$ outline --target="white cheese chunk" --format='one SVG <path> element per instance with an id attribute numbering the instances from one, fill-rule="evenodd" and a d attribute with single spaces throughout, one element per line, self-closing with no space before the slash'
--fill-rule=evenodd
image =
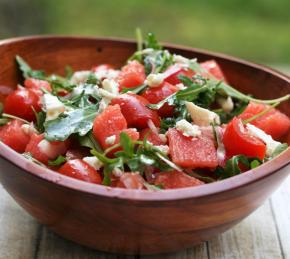
<path id="1" fill-rule="evenodd" d="M 81 84 L 73 88 L 73 91 L 71 93 L 71 97 L 73 97 L 78 96 L 84 92 L 84 94 L 89 95 L 96 94 L 94 93 L 98 92 L 98 86 L 96 85 L 85 84 Z"/>
<path id="2" fill-rule="evenodd" d="M 117 77 L 119 75 L 120 71 L 112 69 L 108 69 L 104 68 L 105 69 L 100 69 L 96 72 L 94 74 L 99 80 L 108 79 L 113 79 Z"/>
<path id="3" fill-rule="evenodd" d="M 223 111 L 227 112 L 231 112 L 233 110 L 234 106 L 234 104 L 231 97 L 229 95 L 227 98 L 223 98 L 223 97 L 217 99 L 218 104 L 220 105 Z"/>
<path id="4" fill-rule="evenodd" d="M 271 156 L 275 150 L 281 143 L 272 139 L 272 137 L 264 132 L 264 131 L 249 123 L 246 126 L 247 129 L 250 134 L 262 140 L 266 145 L 266 154 L 267 156 Z"/>
<path id="5" fill-rule="evenodd" d="M 88 157 L 84 157 L 82 160 L 91 166 L 96 170 L 98 170 L 103 167 L 104 164 L 96 157 L 94 156 L 90 156 Z"/>
<path id="6" fill-rule="evenodd" d="M 112 174 L 117 177 L 121 177 L 124 173 L 121 169 L 117 168 L 115 168 L 112 170 Z"/>
<path id="7" fill-rule="evenodd" d="M 111 79 L 105 79 L 102 81 L 102 85 L 103 89 L 115 95 L 118 95 L 119 93 L 119 85 L 115 80 Z"/>
<path id="8" fill-rule="evenodd" d="M 219 116 L 215 113 L 207 109 L 205 109 L 194 104 L 190 102 L 186 102 L 186 107 L 191 116 L 192 119 L 194 123 L 195 124 L 199 126 L 208 126 L 212 123 L 220 124 L 220 120 Z"/>
<path id="9" fill-rule="evenodd" d="M 165 79 L 165 75 L 162 73 L 158 73 L 156 74 L 149 74 L 146 79 L 145 81 L 145 85 L 146 84 L 150 87 L 156 87 L 163 83 L 164 79 Z"/>
<path id="10" fill-rule="evenodd" d="M 188 122 L 184 119 L 182 119 L 176 123 L 176 129 L 182 132 L 184 136 L 187 136 L 196 137 L 201 135 L 201 132 L 198 126 L 196 125 L 194 125 Z"/>
<path id="11" fill-rule="evenodd" d="M 71 78 L 70 81 L 72 84 L 76 84 L 77 85 L 81 83 L 85 83 L 86 82 L 88 78 L 91 73 L 91 71 L 78 71 L 74 73 Z"/>
<path id="12" fill-rule="evenodd" d="M 59 149 L 57 148 L 48 141 L 45 139 L 44 139 L 40 141 L 37 146 L 38 146 L 39 150 L 48 157 L 48 158 L 53 159 L 59 155 Z"/>
<path id="13" fill-rule="evenodd" d="M 155 145 L 154 147 L 161 151 L 163 153 L 167 155 L 169 152 L 169 146 L 167 145 Z"/>
<path id="14" fill-rule="evenodd" d="M 189 63 L 189 59 L 183 56 L 174 54 L 173 57 L 173 61 L 176 63 L 183 64 L 187 64 Z"/>
<path id="15" fill-rule="evenodd" d="M 98 95 L 99 95 L 104 98 L 108 100 L 106 101 L 110 101 L 116 97 L 118 96 L 102 88 L 99 89 L 98 90 Z"/>
<path id="16" fill-rule="evenodd" d="M 25 134 L 30 135 L 33 133 L 37 133 L 37 131 L 33 125 L 32 123 L 30 124 L 23 124 L 21 127 L 21 128 Z"/>
<path id="17" fill-rule="evenodd" d="M 179 90 L 183 90 L 187 88 L 183 83 L 178 83 L 180 84 L 176 84 L 176 86 Z"/>
<path id="18" fill-rule="evenodd" d="M 50 94 L 44 94 L 42 98 L 42 101 L 43 107 L 46 112 L 46 121 L 52 120 L 57 118 L 59 115 L 65 111 L 65 106 L 62 102 L 61 103 L 57 97 Z"/>
<path id="19" fill-rule="evenodd" d="M 110 136 L 105 139 L 105 143 L 109 145 L 113 145 L 115 143 L 116 139 L 116 135 L 111 135 L 113 136 Z"/>
<path id="20" fill-rule="evenodd" d="M 166 143 L 167 142 L 167 138 L 165 134 L 158 134 L 160 139 L 163 143 Z"/>

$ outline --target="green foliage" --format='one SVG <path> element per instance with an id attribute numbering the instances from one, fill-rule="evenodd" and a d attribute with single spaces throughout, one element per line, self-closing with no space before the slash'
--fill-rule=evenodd
<path id="1" fill-rule="evenodd" d="M 64 156 L 60 155 L 54 160 L 49 160 L 48 163 L 49 166 L 53 166 L 57 167 L 65 163 L 67 160 Z"/>
<path id="2" fill-rule="evenodd" d="M 224 168 L 220 167 L 218 167 L 215 171 L 216 175 L 221 179 L 223 179 L 231 177 L 238 174 L 242 173 L 242 171 L 240 167 L 241 165 L 248 170 L 253 169 L 262 164 L 261 160 L 257 158 L 250 158 L 243 155 L 237 155 L 230 158 L 232 159 L 227 160 L 226 164 Z"/>
<path id="3" fill-rule="evenodd" d="M 44 122 L 45 134 L 45 138 L 50 141 L 58 140 L 63 141 L 67 139 L 70 135 L 76 133 L 82 136 L 86 135 L 92 128 L 94 119 L 98 112 L 96 105 L 92 105 L 84 108 L 78 108 L 74 110 L 70 111 L 65 114 L 61 114 L 58 118 Z"/>

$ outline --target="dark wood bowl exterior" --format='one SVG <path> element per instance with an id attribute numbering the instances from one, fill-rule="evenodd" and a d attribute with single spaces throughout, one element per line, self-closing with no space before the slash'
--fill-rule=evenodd
<path id="1" fill-rule="evenodd" d="M 24 158 L 0 143 L 0 180 L 4 187 L 22 207 L 38 220 L 63 237 L 99 250 L 129 254 L 145 254 L 175 251 L 207 240 L 233 226 L 261 205 L 286 177 L 290 169 L 290 149 L 271 162 L 247 173 L 219 182 L 200 187 L 150 193 L 113 189 L 81 182 L 43 169 L 35 165 L 24 166 Z M 104 39 L 61 37 L 34 37 L 0 42 L 0 85 L 9 85 L 15 87 L 19 79 L 14 58 L 17 54 L 23 57 L 35 68 L 44 69 L 49 72 L 62 72 L 65 65 L 70 65 L 74 69 L 87 69 L 99 63 L 110 63 L 120 66 L 135 49 L 135 44 L 127 41 Z M 215 58 L 224 69 L 229 82 L 245 92 L 250 92 L 261 98 L 273 98 L 289 93 L 290 81 L 287 77 L 269 69 L 230 57 L 198 50 L 169 46 L 171 50 L 189 57 L 197 57 L 200 61 Z M 290 116 L 290 102 L 281 105 L 281 110 Z"/>

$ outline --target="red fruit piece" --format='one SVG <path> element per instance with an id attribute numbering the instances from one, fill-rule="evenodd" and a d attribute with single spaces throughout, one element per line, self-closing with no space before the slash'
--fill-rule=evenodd
<path id="1" fill-rule="evenodd" d="M 19 88 L 8 95 L 5 101 L 4 108 L 4 112 L 10 114 L 14 115 L 21 118 L 31 121 L 35 120 L 35 115 L 33 110 L 32 107 L 34 108 L 37 113 L 41 110 L 40 103 L 40 99 L 38 95 L 34 91 L 30 90 L 28 90 L 22 87 L 17 87 Z"/>
<path id="2" fill-rule="evenodd" d="M 33 158 L 45 164 L 48 164 L 48 160 L 52 160 L 56 159 L 59 155 L 64 155 L 68 149 L 69 145 L 69 140 L 62 142 L 64 141 L 58 141 L 48 142 L 48 141 L 44 139 L 44 135 L 43 134 L 39 135 L 35 134 L 32 134 L 31 138 L 27 146 L 26 147 L 25 152 L 27 152 L 31 154 Z"/>
<path id="3" fill-rule="evenodd" d="M 156 185 L 160 185 L 165 189 L 172 189 L 188 187 L 203 185 L 204 183 L 201 181 L 182 172 L 177 171 L 173 171 L 171 172 L 166 172 L 158 173 L 155 180 L 154 184 Z"/>
<path id="4" fill-rule="evenodd" d="M 135 94 L 129 93 L 131 94 L 123 94 L 113 99 L 111 102 L 112 105 L 118 104 L 120 106 L 122 113 L 126 119 L 127 122 L 129 127 L 135 127 L 140 129 L 148 127 L 148 120 L 152 120 L 153 123 L 158 127 L 160 124 L 160 119 L 156 111 L 150 109 L 146 106 L 150 103 L 143 97 Z"/>
<path id="5" fill-rule="evenodd" d="M 215 60 L 210 60 L 200 63 L 200 66 L 205 69 L 218 80 L 221 80 L 226 81 L 226 79 L 222 71 L 222 70 L 218 64 Z M 207 77 L 206 75 L 203 76 Z"/>
<path id="6" fill-rule="evenodd" d="M 50 86 L 49 82 L 45 81 L 46 80 L 42 80 L 31 78 L 29 78 L 24 81 L 24 85 L 26 88 L 27 89 L 34 91 L 37 95 L 42 96 L 43 94 L 42 88 L 48 91 L 49 92 L 53 91 L 52 90 L 51 86 Z"/>
<path id="7" fill-rule="evenodd" d="M 82 160 L 80 159 L 75 159 L 67 162 L 63 165 L 62 165 L 58 171 L 61 174 L 80 180 L 87 182 L 98 184 L 101 184 L 102 180 L 100 173 L 98 172 L 91 166 Z"/>
<path id="8" fill-rule="evenodd" d="M 11 121 L 5 125 L 0 127 L 0 140 L 11 148 L 20 153 L 23 153 L 30 139 L 30 135 L 25 133 L 22 128 L 23 122 L 22 122 L 18 120 L 13 120 Z"/>
<path id="9" fill-rule="evenodd" d="M 241 120 L 236 117 L 234 117 L 232 121 L 227 125 L 223 135 L 223 142 L 228 156 L 230 156 L 243 154 L 249 157 L 257 157 L 263 160 L 265 156 L 266 150 L 266 145 L 261 140 L 256 137 L 249 134 L 247 130 L 244 126 Z"/>
<path id="10" fill-rule="evenodd" d="M 289 117 L 278 110 L 274 108 L 273 108 L 263 115 L 252 121 L 250 123 L 254 125 L 273 137 L 274 139 L 278 139 L 280 138 L 289 132 L 290 128 L 290 121 Z M 249 104 L 243 112 L 243 113 L 237 116 L 243 120 L 248 119 L 270 107 L 269 105 L 259 104 L 252 102 L 249 103 Z"/>
<path id="11" fill-rule="evenodd" d="M 132 61 L 123 67 L 117 79 L 118 82 L 120 86 L 120 89 L 124 88 L 130 88 L 138 86 L 144 83 L 144 82 L 146 78 L 144 66 L 137 61 Z"/>
<path id="12" fill-rule="evenodd" d="M 147 137 L 147 141 L 148 141 L 154 145 L 163 145 L 165 144 L 163 140 L 160 138 L 159 134 L 154 133 L 150 128 L 145 128 L 140 131 L 140 139 L 143 140 L 146 135 Z"/>
<path id="13" fill-rule="evenodd" d="M 155 104 L 163 100 L 167 97 L 178 91 L 177 87 L 166 82 L 164 82 L 164 83 L 157 87 L 152 87 L 147 89 L 143 92 L 141 96 L 148 100 L 149 103 Z M 158 111 L 158 114 L 162 117 L 169 117 L 173 115 L 174 110 L 174 106 L 171 106 L 167 104 L 169 103 L 165 103 Z"/>
<path id="14" fill-rule="evenodd" d="M 183 167 L 192 168 L 215 168 L 218 164 L 217 155 L 214 141 L 206 136 L 195 138 L 185 136 L 179 131 L 173 128 L 170 128 L 167 133 L 168 140 L 169 144 L 169 153 L 171 156 L 173 162 L 178 165 Z"/>

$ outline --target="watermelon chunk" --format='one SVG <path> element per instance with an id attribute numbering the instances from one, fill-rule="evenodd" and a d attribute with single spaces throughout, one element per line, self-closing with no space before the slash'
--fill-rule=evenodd
<path id="1" fill-rule="evenodd" d="M 172 128 L 168 130 L 167 135 L 169 143 L 169 152 L 174 163 L 180 166 L 188 168 L 215 168 L 218 164 L 217 156 L 216 151 L 215 144 L 213 140 L 205 136 L 198 138 L 186 137 L 179 131 Z"/>
<path id="2" fill-rule="evenodd" d="M 127 124 L 126 120 L 121 112 L 120 106 L 118 105 L 112 105 L 114 106 L 109 106 L 100 114 L 95 118 L 93 126 L 93 134 L 96 140 L 99 142 L 103 149 L 107 148 L 112 145 L 106 143 L 106 139 L 111 136 L 115 135 L 125 129 L 127 129 Z"/>
<path id="3" fill-rule="evenodd" d="M 217 79 L 220 80 L 226 81 L 226 79 L 222 71 L 222 70 L 218 64 L 215 60 L 210 60 L 203 62 L 199 65 L 206 70 Z"/>
<path id="4" fill-rule="evenodd" d="M 155 185 L 160 185 L 165 189 L 172 189 L 188 187 L 196 186 L 204 184 L 203 182 L 182 172 L 174 171 L 170 172 L 166 172 L 158 173 L 154 182 Z"/>
<path id="5" fill-rule="evenodd" d="M 284 114 L 278 110 L 274 108 L 272 108 L 272 109 L 263 115 L 252 121 L 250 123 L 259 128 L 265 132 L 270 135 L 275 139 L 280 139 L 280 138 L 288 133 L 290 129 L 290 119 Z M 250 102 L 242 114 L 241 113 L 238 117 L 244 120 L 250 118 L 268 108 L 270 107 L 267 105 Z"/>

